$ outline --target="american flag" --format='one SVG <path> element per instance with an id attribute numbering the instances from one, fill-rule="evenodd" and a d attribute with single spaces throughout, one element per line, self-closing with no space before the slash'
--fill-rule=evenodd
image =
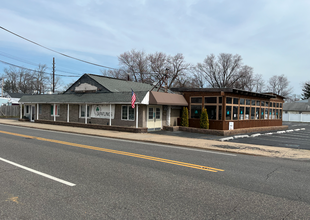
<path id="1" fill-rule="evenodd" d="M 132 89 L 132 94 L 131 103 L 131 107 L 134 108 L 135 108 L 136 95 L 135 94 L 133 90 Z"/>

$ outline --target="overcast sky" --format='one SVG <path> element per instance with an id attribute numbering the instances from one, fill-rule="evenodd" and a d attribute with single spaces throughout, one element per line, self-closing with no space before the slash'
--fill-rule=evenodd
<path id="1" fill-rule="evenodd" d="M 118 67 L 117 55 L 132 49 L 143 50 L 147 53 L 162 52 L 171 55 L 178 53 L 183 53 L 187 62 L 195 64 L 204 60 L 207 55 L 223 53 L 240 54 L 243 59 L 243 63 L 254 68 L 254 73 L 263 75 L 266 82 L 271 76 L 284 74 L 289 80 L 295 94 L 301 94 L 301 83 L 310 80 L 309 70 L 310 66 L 309 58 L 310 40 L 310 0 L 304 0 L 178 0 L 64 0 L 55 0 L 51 1 L 39 0 L 1 0 L 0 15 L 0 26 L 47 47 L 72 56 L 92 62 L 111 67 Z M 35 64 L 47 64 L 51 69 L 53 56 L 56 60 L 56 70 L 66 71 L 81 75 L 85 72 L 89 73 L 100 74 L 100 68 L 74 61 L 39 47 L 0 29 L 0 60 L 28 68 L 35 69 Z M 62 77 L 65 84 L 78 78 Z M 0 74 L 9 66 L 0 63 Z M 66 73 L 57 72 L 59 74 L 70 75 Z"/>

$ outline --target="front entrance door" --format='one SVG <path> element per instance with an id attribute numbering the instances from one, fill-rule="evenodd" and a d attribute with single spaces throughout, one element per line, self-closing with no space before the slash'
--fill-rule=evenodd
<path id="1" fill-rule="evenodd" d="M 162 126 L 162 106 L 148 106 L 148 112 L 147 119 L 148 117 L 147 123 L 148 131 L 161 130 Z"/>
<path id="2" fill-rule="evenodd" d="M 31 110 L 30 121 L 34 122 L 35 118 L 35 106 L 31 106 Z"/>

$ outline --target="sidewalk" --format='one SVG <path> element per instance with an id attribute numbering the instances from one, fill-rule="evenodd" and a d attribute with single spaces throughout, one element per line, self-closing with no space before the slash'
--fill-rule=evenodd
<path id="1" fill-rule="evenodd" d="M 179 136 L 175 134 L 169 136 L 169 132 L 157 134 L 156 133 L 134 133 L 113 131 L 85 128 L 71 127 L 55 125 L 26 122 L 22 122 L 12 119 L 0 119 L 0 124 L 12 125 L 14 126 L 25 127 L 64 132 L 97 136 L 98 136 L 136 141 L 141 141 L 162 144 L 174 145 L 178 146 L 196 148 L 218 151 L 222 152 L 237 153 L 252 155 L 273 157 L 282 158 L 304 160 L 310 160 L 310 151 L 308 150 L 286 148 L 276 147 L 257 145 L 223 142 L 216 140 L 211 140 L 217 137 L 205 138 L 192 138 Z"/>

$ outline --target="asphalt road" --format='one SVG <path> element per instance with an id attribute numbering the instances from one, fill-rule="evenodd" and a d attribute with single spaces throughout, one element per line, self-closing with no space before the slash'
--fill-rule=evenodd
<path id="1" fill-rule="evenodd" d="M 310 163 L 306 161 L 299 161 L 231 154 L 161 145 L 55 132 L 0 125 L 0 219 L 308 219 L 310 215 Z"/>
<path id="2" fill-rule="evenodd" d="M 285 123 L 282 124 L 289 126 L 288 130 L 292 131 L 291 132 L 279 133 L 276 131 L 260 133 L 262 134 L 261 136 L 245 138 L 239 138 L 231 140 L 228 142 L 243 143 L 250 144 L 254 144 L 270 146 L 290 148 L 299 149 L 305 149 L 310 150 L 310 123 L 283 122 Z M 300 129 L 303 128 L 306 130 L 301 130 L 295 131 L 295 129 Z"/>

